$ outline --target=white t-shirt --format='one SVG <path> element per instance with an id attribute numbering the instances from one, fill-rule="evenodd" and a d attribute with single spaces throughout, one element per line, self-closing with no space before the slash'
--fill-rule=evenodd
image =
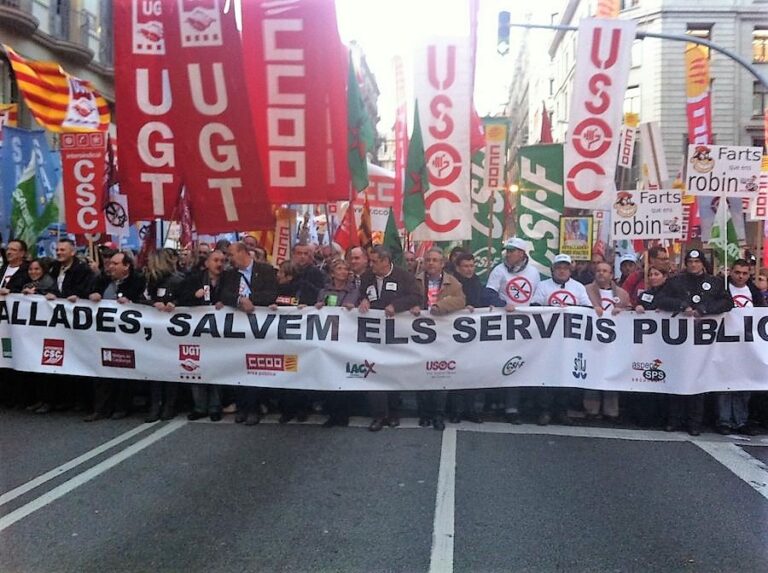
<path id="1" fill-rule="evenodd" d="M 8 266 L 5 271 L 1 281 L 0 282 L 0 288 L 6 288 L 11 279 L 19 269 L 21 267 L 19 266 L 14 267 Z"/>
<path id="2" fill-rule="evenodd" d="M 729 290 L 734 303 L 735 307 L 740 308 L 749 307 L 753 307 L 752 294 L 749 287 L 745 286 L 740 288 L 736 287 L 732 284 L 729 284 Z"/>
<path id="3" fill-rule="evenodd" d="M 515 273 L 510 271 L 504 263 L 497 265 L 490 273 L 487 283 L 487 287 L 497 292 L 506 303 L 511 303 L 517 305 L 528 305 L 540 282 L 540 273 L 529 263 L 520 271 Z"/>
<path id="4" fill-rule="evenodd" d="M 546 306 L 557 306 L 561 307 L 578 305 L 592 307 L 592 305 L 584 285 L 573 279 L 569 279 L 563 286 L 552 279 L 548 279 L 541 282 L 536 290 L 530 303 Z"/>

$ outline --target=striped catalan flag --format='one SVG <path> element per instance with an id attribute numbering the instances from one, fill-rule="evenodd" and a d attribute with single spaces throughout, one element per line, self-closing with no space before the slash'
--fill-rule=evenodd
<path id="1" fill-rule="evenodd" d="M 110 120 L 110 112 L 105 98 L 95 90 L 90 83 L 69 74 L 57 63 L 28 60 L 20 56 L 10 46 L 2 45 L 14 71 L 18 86 L 33 116 L 45 129 L 55 132 L 107 131 Z"/>

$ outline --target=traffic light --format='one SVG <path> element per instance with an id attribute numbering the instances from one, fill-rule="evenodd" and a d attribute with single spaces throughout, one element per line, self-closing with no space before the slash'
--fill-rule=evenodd
<path id="1" fill-rule="evenodd" d="M 501 11 L 498 15 L 498 35 L 497 50 L 499 54 L 504 55 L 508 54 L 510 49 L 510 11 Z"/>

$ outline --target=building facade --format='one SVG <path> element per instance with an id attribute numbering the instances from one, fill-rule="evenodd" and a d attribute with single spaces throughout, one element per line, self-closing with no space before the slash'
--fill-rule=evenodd
<path id="1" fill-rule="evenodd" d="M 112 0 L 0 0 L 0 43 L 7 44 L 24 57 L 36 60 L 57 62 L 70 74 L 91 82 L 110 102 L 114 102 L 114 92 Z M 38 127 L 31 116 L 26 112 L 15 84 L 8 61 L 0 54 L 0 103 L 19 102 L 21 111 L 19 119 L 20 126 L 30 128 Z"/>
<path id="2" fill-rule="evenodd" d="M 764 75 L 768 75 L 768 0 L 623 0 L 619 18 L 636 20 L 640 31 L 702 37 L 736 53 L 754 64 Z M 632 65 L 624 105 L 625 111 L 639 113 L 641 121 L 656 121 L 660 124 L 670 176 L 674 177 L 682 165 L 687 143 L 684 43 L 650 38 L 635 41 L 632 51 Z M 749 72 L 725 55 L 710 51 L 710 67 L 714 144 L 764 146 L 763 111 L 768 105 L 768 92 Z M 529 65 L 531 73 L 517 82 L 528 85 L 529 118 L 528 143 L 536 143 L 539 134 L 541 101 L 546 101 L 551 114 L 554 141 L 564 141 L 567 130 L 576 48 L 576 32 L 531 30 L 550 38 L 546 54 L 548 65 Z M 577 26 L 580 19 L 595 14 L 597 0 L 564 0 L 548 15 L 552 23 Z M 539 11 L 538 18 L 547 17 Z"/>

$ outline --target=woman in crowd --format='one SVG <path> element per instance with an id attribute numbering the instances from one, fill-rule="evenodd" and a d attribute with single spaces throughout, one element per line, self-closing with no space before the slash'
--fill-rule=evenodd
<path id="1" fill-rule="evenodd" d="M 47 259 L 41 258 L 32 260 L 29 264 L 28 273 L 30 280 L 23 287 L 22 294 L 33 294 L 44 295 L 50 293 L 57 294 L 57 286 L 55 280 L 49 275 L 50 263 Z"/>
<path id="2" fill-rule="evenodd" d="M 337 258 L 332 260 L 329 264 L 330 284 L 319 292 L 316 305 L 317 310 L 325 306 L 344 307 L 348 310 L 353 309 L 358 298 L 358 290 L 350 279 L 350 267 L 344 259 Z M 350 409 L 353 393 L 340 391 L 328 392 L 325 400 L 326 410 L 329 417 L 322 427 L 329 428 L 335 426 L 345 426 L 349 424 Z"/>
<path id="3" fill-rule="evenodd" d="M 173 311 L 180 292 L 180 288 L 184 277 L 177 269 L 178 258 L 173 250 L 165 248 L 149 254 L 145 270 L 146 284 L 146 298 L 156 309 L 167 312 Z M 150 411 L 144 422 L 151 423 L 160 419 L 167 420 L 175 417 L 175 411 L 178 388 L 178 383 L 162 381 L 150 381 Z"/>

